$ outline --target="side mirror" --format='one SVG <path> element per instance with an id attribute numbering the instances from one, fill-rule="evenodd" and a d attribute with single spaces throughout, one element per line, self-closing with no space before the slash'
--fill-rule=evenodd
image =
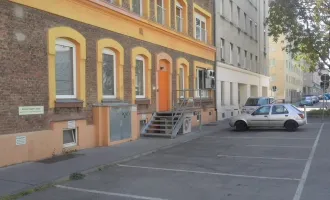
<path id="1" fill-rule="evenodd" d="M 251 115 L 254 116 L 255 116 L 255 115 L 254 111 Z"/>

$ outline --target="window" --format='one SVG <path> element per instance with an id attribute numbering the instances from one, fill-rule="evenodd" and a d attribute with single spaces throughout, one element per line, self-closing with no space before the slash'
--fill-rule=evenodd
<path id="1" fill-rule="evenodd" d="M 233 45 L 234 44 L 230 43 L 230 64 L 233 64 Z"/>
<path id="2" fill-rule="evenodd" d="M 195 17 L 196 21 L 196 27 L 195 38 L 198 40 L 205 42 L 207 41 L 207 37 L 206 22 L 206 18 L 196 13 L 195 12 L 196 18 Z"/>
<path id="3" fill-rule="evenodd" d="M 165 24 L 165 11 L 164 4 L 164 0 L 157 0 L 157 22 L 161 24 Z"/>
<path id="4" fill-rule="evenodd" d="M 237 60 L 238 66 L 240 66 L 240 62 L 241 52 L 240 47 L 237 47 Z"/>
<path id="5" fill-rule="evenodd" d="M 286 110 L 285 106 L 279 105 L 274 105 L 272 108 L 272 114 L 276 114 L 274 115 L 279 114 L 287 114 L 289 113 L 287 109 Z"/>
<path id="6" fill-rule="evenodd" d="M 272 59 L 270 63 L 271 68 L 272 67 L 275 67 L 276 65 L 276 60 L 274 59 Z"/>
<path id="7" fill-rule="evenodd" d="M 258 64 L 258 56 L 255 56 L 255 63 L 256 67 L 260 66 Z"/>
<path id="8" fill-rule="evenodd" d="M 132 11 L 137 14 L 141 16 L 143 15 L 143 8 L 142 1 L 144 0 L 132 0 Z"/>
<path id="9" fill-rule="evenodd" d="M 224 0 L 220 0 L 220 15 L 223 15 L 224 13 Z"/>
<path id="10" fill-rule="evenodd" d="M 257 40 L 258 34 L 257 23 L 255 23 L 255 40 Z"/>
<path id="11" fill-rule="evenodd" d="M 136 72 L 135 76 L 136 80 L 136 98 L 145 98 L 145 61 L 143 57 L 141 56 L 137 56 L 136 61 Z"/>
<path id="12" fill-rule="evenodd" d="M 254 112 L 253 115 L 269 115 L 270 109 L 272 107 L 268 106 L 265 106 L 261 107 Z"/>
<path id="13" fill-rule="evenodd" d="M 208 92 L 205 89 L 205 69 L 199 68 L 197 68 L 196 71 L 196 91 L 197 89 L 196 94 L 196 96 L 198 97 L 202 96 L 200 97 L 206 97 L 208 96 Z"/>
<path id="14" fill-rule="evenodd" d="M 247 68 L 247 51 L 245 49 L 244 53 L 245 51 L 244 58 L 244 68 Z"/>
<path id="15" fill-rule="evenodd" d="M 184 68 L 182 65 L 179 69 L 179 83 L 180 97 L 183 98 L 184 98 L 184 92 L 183 90 L 185 89 L 184 84 L 185 86 L 184 79 L 185 79 Z"/>
<path id="16" fill-rule="evenodd" d="M 251 38 L 253 34 L 253 30 L 252 23 L 253 25 L 252 20 L 252 19 L 250 19 L 250 34 Z"/>
<path id="17" fill-rule="evenodd" d="M 103 98 L 116 98 L 116 57 L 114 52 L 108 49 L 104 49 L 103 52 L 103 78 Z"/>
<path id="18" fill-rule="evenodd" d="M 240 9 L 237 5 L 237 24 L 239 28 L 240 20 Z"/>
<path id="19" fill-rule="evenodd" d="M 253 55 L 254 54 L 250 53 L 250 69 L 254 68 L 253 67 Z"/>
<path id="20" fill-rule="evenodd" d="M 55 49 L 56 47 L 56 59 L 55 57 L 56 63 L 55 71 L 56 73 L 56 97 L 57 99 L 70 98 L 76 98 L 76 49 L 75 45 L 71 42 L 67 40 L 61 39 L 57 39 Z"/>
<path id="21" fill-rule="evenodd" d="M 230 105 L 231 105 L 235 104 L 233 102 L 233 84 L 231 81 L 230 86 Z"/>
<path id="22" fill-rule="evenodd" d="M 66 147 L 76 146 L 77 144 L 77 129 L 64 129 L 63 132 L 63 146 Z"/>
<path id="23" fill-rule="evenodd" d="M 183 32 L 183 8 L 177 1 L 176 6 L 176 27 L 178 32 Z"/>
<path id="24" fill-rule="evenodd" d="M 222 38 L 221 37 L 220 51 L 221 60 L 224 60 L 225 58 L 225 40 Z"/>
<path id="25" fill-rule="evenodd" d="M 246 25 L 247 21 L 247 15 L 248 14 L 244 13 L 244 29 L 246 32 L 247 28 L 247 23 Z"/>
<path id="26" fill-rule="evenodd" d="M 225 99 L 224 101 L 225 97 L 224 96 L 225 92 L 225 88 L 224 81 L 221 81 L 221 105 L 225 105 Z"/>
<path id="27" fill-rule="evenodd" d="M 230 0 L 230 17 L 229 15 L 230 18 L 231 23 L 233 20 L 233 2 Z"/>

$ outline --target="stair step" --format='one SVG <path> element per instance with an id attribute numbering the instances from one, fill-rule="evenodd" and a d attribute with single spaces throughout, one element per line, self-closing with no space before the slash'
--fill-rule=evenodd
<path id="1" fill-rule="evenodd" d="M 173 124 L 151 124 L 148 126 L 153 126 L 166 127 L 173 126 Z"/>
<path id="2" fill-rule="evenodd" d="M 171 137 L 172 135 L 171 134 L 157 133 L 146 133 L 142 134 L 144 136 L 149 137 L 147 136 L 160 137 Z"/>
<path id="3" fill-rule="evenodd" d="M 166 122 L 163 120 L 159 120 L 155 119 L 150 122 Z M 172 122 L 172 119 L 171 121 L 169 120 L 165 121 L 168 122 Z M 179 120 L 176 119 L 173 120 L 174 122 Z"/>
<path id="4" fill-rule="evenodd" d="M 172 129 L 158 128 L 147 128 L 146 131 L 171 131 Z"/>

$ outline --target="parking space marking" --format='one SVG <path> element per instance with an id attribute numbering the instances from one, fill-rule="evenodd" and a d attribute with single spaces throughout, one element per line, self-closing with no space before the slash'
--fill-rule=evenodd
<path id="1" fill-rule="evenodd" d="M 216 155 L 219 157 L 235 158 L 251 159 L 259 159 L 274 160 L 283 160 L 298 161 L 305 161 L 308 159 L 302 159 L 292 158 L 288 158 L 272 157 L 257 157 L 247 156 L 243 156 L 227 155 Z"/>
<path id="2" fill-rule="evenodd" d="M 227 139 L 272 139 L 283 140 L 281 139 L 286 140 L 315 140 L 315 138 L 307 137 L 292 138 L 278 137 L 224 137 L 208 136 L 203 136 L 206 137 L 212 138 Z"/>
<path id="3" fill-rule="evenodd" d="M 306 163 L 306 165 L 301 178 L 294 197 L 293 200 L 300 200 L 308 175 L 312 162 L 316 150 L 318 145 L 321 134 L 323 130 L 324 124 L 322 124 L 320 128 L 316 139 L 315 140 L 314 144 L 311 151 L 308 159 Z"/>
<path id="4" fill-rule="evenodd" d="M 71 190 L 76 191 L 88 193 L 100 194 L 109 196 L 113 196 L 129 198 L 135 199 L 148 200 L 168 200 L 166 199 L 157 198 L 141 196 L 127 194 L 117 193 L 108 192 L 95 190 L 86 189 L 70 187 L 61 185 L 56 185 L 55 187 L 63 189 Z"/>
<path id="5" fill-rule="evenodd" d="M 273 145 L 246 145 L 244 146 L 251 147 L 265 147 L 280 148 L 302 148 L 309 149 L 313 147 L 299 146 L 287 146 Z"/>
<path id="6" fill-rule="evenodd" d="M 185 170 L 176 169 L 164 168 L 148 167 L 142 166 L 128 165 L 118 164 L 119 167 L 134 168 L 144 169 L 161 171 L 178 172 L 188 173 L 201 174 L 211 175 L 220 176 L 228 176 L 232 177 L 249 178 L 257 179 L 272 180 L 277 180 L 294 181 L 298 181 L 301 179 L 291 178 L 272 177 L 260 176 L 255 176 L 236 174 L 226 173 L 208 172 L 203 171 Z"/>

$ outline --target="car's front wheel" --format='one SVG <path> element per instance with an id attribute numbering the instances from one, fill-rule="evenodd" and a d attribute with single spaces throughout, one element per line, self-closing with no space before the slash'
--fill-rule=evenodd
<path id="1" fill-rule="evenodd" d="M 290 120 L 286 122 L 284 126 L 285 127 L 287 131 L 292 132 L 296 131 L 298 129 L 298 125 L 295 121 L 291 120 Z"/>
<path id="2" fill-rule="evenodd" d="M 243 121 L 237 121 L 235 124 L 236 130 L 241 132 L 244 131 L 248 130 L 248 128 L 247 124 Z"/>

